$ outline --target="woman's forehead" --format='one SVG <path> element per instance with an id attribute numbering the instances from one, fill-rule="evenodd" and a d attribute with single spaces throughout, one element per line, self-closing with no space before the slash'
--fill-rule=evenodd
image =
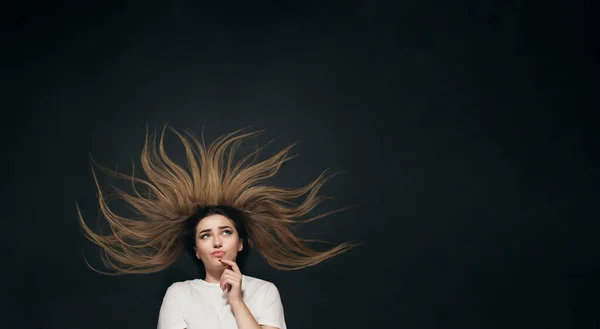
<path id="1" fill-rule="evenodd" d="M 229 226 L 233 228 L 235 228 L 233 222 L 228 218 L 222 215 L 218 214 L 214 214 L 206 217 L 199 221 L 197 225 L 197 229 L 201 230 L 208 229 L 216 229 L 221 226 Z"/>

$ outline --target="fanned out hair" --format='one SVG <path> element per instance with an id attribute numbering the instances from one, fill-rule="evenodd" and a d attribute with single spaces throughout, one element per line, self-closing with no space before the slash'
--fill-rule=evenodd
<path id="1" fill-rule="evenodd" d="M 245 140 L 258 135 L 263 131 L 246 132 L 242 129 L 219 137 L 207 146 L 188 131 L 183 134 L 171 129 L 179 138 L 185 148 L 187 167 L 182 167 L 167 156 L 163 145 L 165 125 L 156 150 L 156 136 L 146 136 L 140 162 L 147 179 L 121 173 L 99 166 L 108 174 L 131 182 L 133 193 L 129 194 L 115 187 L 115 199 L 123 201 L 137 216 L 128 218 L 118 215 L 109 208 L 110 196 L 105 197 L 92 166 L 93 177 L 97 188 L 100 209 L 110 228 L 110 233 L 104 235 L 93 232 L 85 223 L 78 205 L 77 210 L 79 221 L 88 239 L 102 248 L 102 263 L 115 272 L 103 274 L 137 274 L 157 272 L 167 268 L 178 259 L 184 250 L 189 248 L 190 235 L 194 234 L 190 220 L 198 220 L 198 210 L 213 207 L 223 207 L 234 210 L 242 219 L 235 222 L 241 225 L 251 247 L 259 252 L 269 265 L 280 270 L 294 270 L 312 266 L 353 248 L 360 243 L 343 243 L 324 251 L 313 250 L 307 243 L 324 241 L 297 237 L 292 231 L 294 227 L 345 209 L 338 209 L 304 219 L 325 197 L 318 195 L 319 190 L 327 180 L 334 176 L 326 170 L 305 187 L 291 189 L 265 185 L 263 181 L 275 175 L 283 163 L 295 157 L 287 155 L 294 144 L 288 146 L 265 160 L 256 163 L 257 155 L 266 144 L 237 161 L 233 161 L 236 151 Z M 297 204 L 293 202 L 303 196 L 303 200 Z"/>

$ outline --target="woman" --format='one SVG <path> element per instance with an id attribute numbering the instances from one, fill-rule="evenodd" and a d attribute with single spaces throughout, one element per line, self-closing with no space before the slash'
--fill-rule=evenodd
<path id="1" fill-rule="evenodd" d="M 116 196 L 126 203 L 135 213 L 135 219 L 121 216 L 112 211 L 94 173 L 94 179 L 98 190 L 100 208 L 111 229 L 111 233 L 106 235 L 94 233 L 85 223 L 78 206 L 79 220 L 88 238 L 103 249 L 102 262 L 114 272 L 109 274 L 151 273 L 167 269 L 186 250 L 204 265 L 205 278 L 173 283 L 166 291 L 159 314 L 158 329 L 238 328 L 243 329 L 286 328 L 283 307 L 277 287 L 270 282 L 242 274 L 237 263 L 238 256 L 243 256 L 249 247 L 255 249 L 274 269 L 293 270 L 312 266 L 351 249 L 358 244 L 343 243 L 325 251 L 315 251 L 306 244 L 315 240 L 299 238 L 292 231 L 293 226 L 320 218 L 339 210 L 304 219 L 324 198 L 316 194 L 322 186 L 331 176 L 326 171 L 305 187 L 294 189 L 286 189 L 264 184 L 265 180 L 274 176 L 282 164 L 292 158 L 288 154 L 292 144 L 262 162 L 255 162 L 260 148 L 236 162 L 234 158 L 236 151 L 243 141 L 261 132 L 244 133 L 240 130 L 220 137 L 208 146 L 188 132 L 184 135 L 172 129 L 184 146 L 188 168 L 181 167 L 166 155 L 163 143 L 165 132 L 163 128 L 157 151 L 155 137 L 148 138 L 147 134 L 141 156 L 141 164 L 147 180 L 103 168 L 108 174 L 131 181 L 133 194 L 115 188 Z M 293 201 L 303 196 L 304 200 L 296 205 Z"/>

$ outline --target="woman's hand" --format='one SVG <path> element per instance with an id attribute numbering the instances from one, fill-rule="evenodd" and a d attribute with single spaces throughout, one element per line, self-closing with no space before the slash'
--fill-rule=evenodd
<path id="1" fill-rule="evenodd" d="M 233 261 L 222 259 L 219 260 L 227 267 L 223 273 L 221 277 L 220 284 L 222 290 L 228 292 L 228 302 L 231 304 L 237 302 L 242 302 L 242 293 L 241 289 L 242 279 L 242 274 L 237 264 Z"/>

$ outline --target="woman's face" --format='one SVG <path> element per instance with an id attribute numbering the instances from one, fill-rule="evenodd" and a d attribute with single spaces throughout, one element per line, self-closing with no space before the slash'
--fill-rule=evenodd
<path id="1" fill-rule="evenodd" d="M 195 248 L 196 257 L 202 260 L 205 267 L 221 267 L 223 266 L 219 259 L 222 258 L 228 260 L 235 261 L 238 253 L 243 249 L 243 244 L 236 229 L 232 221 L 223 215 L 215 214 L 204 218 L 196 225 Z"/>

